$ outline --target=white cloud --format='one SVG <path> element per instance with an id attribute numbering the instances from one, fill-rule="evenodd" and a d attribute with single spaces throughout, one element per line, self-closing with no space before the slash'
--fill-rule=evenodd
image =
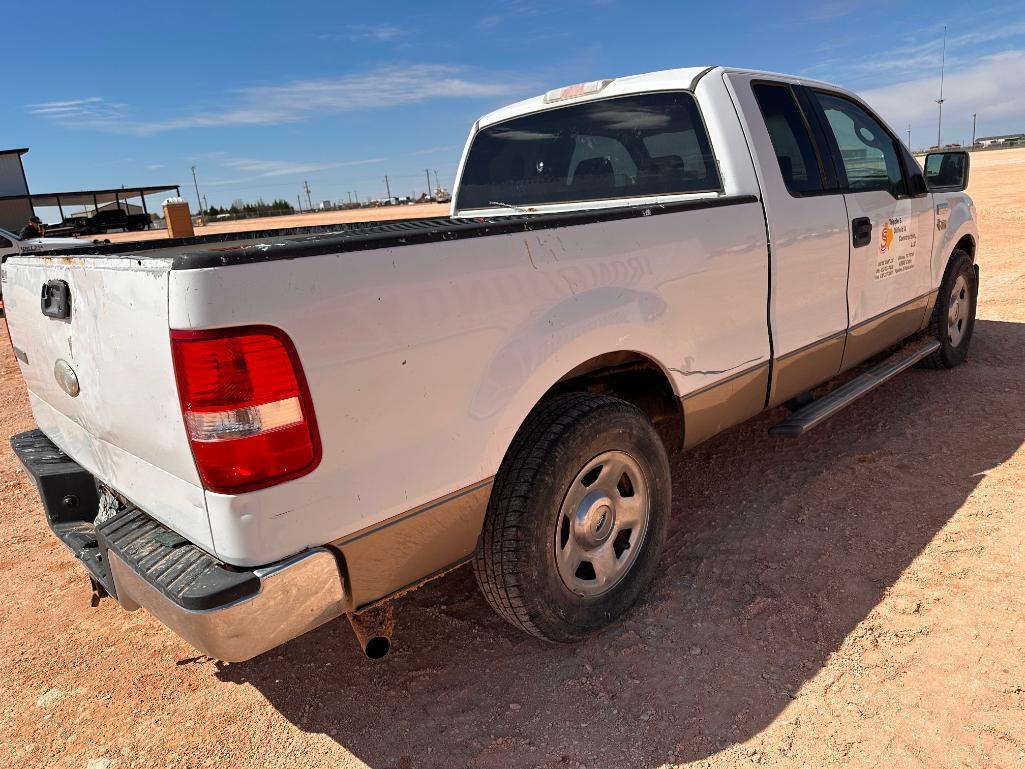
<path id="1" fill-rule="evenodd" d="M 972 113 L 978 113 L 980 135 L 996 134 L 1025 129 L 1025 90 L 1022 86 L 1022 74 L 1025 70 L 1025 51 L 1008 51 L 983 58 L 973 66 L 947 73 L 944 82 L 944 141 L 969 140 Z M 898 132 L 910 123 L 916 132 L 932 126 L 924 136 L 935 136 L 938 109 L 936 104 L 939 88 L 939 75 L 912 79 L 864 91 L 860 93 Z M 925 146 L 929 142 L 913 140 L 915 146 Z"/>
<path id="2" fill-rule="evenodd" d="M 840 40 L 820 45 L 817 51 L 831 55 L 803 69 L 804 74 L 859 87 L 872 86 L 892 80 L 894 73 L 906 79 L 939 73 L 943 51 L 943 33 L 942 24 L 913 32 L 886 49 L 866 55 L 864 50 L 857 50 L 857 43 L 851 40 Z M 956 28 L 950 28 L 946 43 L 946 63 L 948 70 L 969 66 L 979 61 L 983 54 L 996 52 L 1001 41 L 1011 50 L 1019 47 L 1018 40 L 1025 37 L 1025 21 L 1019 20 L 973 18 Z"/>
<path id="3" fill-rule="evenodd" d="M 346 28 L 348 38 L 352 40 L 364 40 L 368 39 L 383 42 L 388 42 L 396 40 L 404 36 L 405 32 L 400 28 L 396 26 L 388 24 L 380 24 L 378 25 L 351 25 Z"/>
<path id="4" fill-rule="evenodd" d="M 864 0 L 823 0 L 823 1 L 815 3 L 809 12 L 809 18 L 815 21 L 827 21 L 846 16 L 870 4 Z"/>
<path id="5" fill-rule="evenodd" d="M 242 158 L 226 158 L 221 161 L 222 165 L 237 170 L 253 174 L 258 177 L 272 177 L 293 174 L 308 173 L 316 171 L 371 164 L 383 162 L 385 158 L 372 158 L 347 161 L 311 162 Z"/>
<path id="6" fill-rule="evenodd" d="M 237 185 L 256 180 L 312 173 L 320 171 L 381 163 L 386 159 L 378 157 L 357 160 L 341 161 L 312 162 L 268 159 L 244 158 L 215 154 L 209 157 L 222 167 L 235 172 L 241 172 L 248 175 L 240 178 L 214 179 L 204 181 L 206 185 L 218 186 Z"/>
<path id="7" fill-rule="evenodd" d="M 68 123 L 113 120 L 119 118 L 122 114 L 123 105 L 119 104 L 106 102 L 102 97 L 92 96 L 87 98 L 59 101 L 54 101 L 32 104 L 28 105 L 26 109 L 30 114 L 35 115 L 63 124 Z"/>
<path id="8" fill-rule="evenodd" d="M 72 102 L 53 102 L 29 107 L 33 114 L 84 127 L 144 135 L 182 129 L 250 125 L 268 125 L 298 122 L 313 116 L 407 105 L 437 99 L 485 98 L 504 95 L 522 90 L 523 82 L 483 80 L 469 76 L 464 67 L 429 64 L 389 67 L 338 78 L 294 81 L 286 84 L 249 87 L 232 92 L 223 108 L 208 110 L 182 110 L 179 114 L 164 118 L 140 120 L 126 115 L 122 105 L 108 105 L 98 97 Z M 54 113 L 39 110 L 63 109 L 67 105 L 71 111 Z"/>

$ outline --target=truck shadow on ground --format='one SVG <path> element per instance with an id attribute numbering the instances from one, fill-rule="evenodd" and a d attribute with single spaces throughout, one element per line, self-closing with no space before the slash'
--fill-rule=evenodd
<path id="1" fill-rule="evenodd" d="M 978 321 L 971 360 L 955 371 L 911 370 L 798 441 L 770 438 L 764 432 L 783 412 L 771 412 L 717 438 L 674 462 L 674 514 L 662 572 L 645 600 L 612 629 L 578 646 L 548 646 L 527 638 L 492 614 L 478 593 L 471 570 L 462 568 L 397 602 L 394 653 L 379 663 L 363 659 L 345 621 L 335 622 L 253 661 L 219 667 L 221 680 L 254 685 L 288 719 L 302 730 L 327 734 L 371 767 L 507 767 L 585 765 L 654 767 L 666 762 L 698 760 L 756 735 L 777 718 L 967 499 L 988 471 L 1007 460 L 1025 440 L 1025 324 Z"/>

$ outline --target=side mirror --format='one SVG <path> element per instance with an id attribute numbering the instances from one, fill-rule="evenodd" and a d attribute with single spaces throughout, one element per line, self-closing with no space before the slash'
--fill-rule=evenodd
<path id="1" fill-rule="evenodd" d="M 968 151 L 950 151 L 927 153 L 925 160 L 925 179 L 930 192 L 939 192 L 962 191 L 968 186 L 970 162 Z"/>

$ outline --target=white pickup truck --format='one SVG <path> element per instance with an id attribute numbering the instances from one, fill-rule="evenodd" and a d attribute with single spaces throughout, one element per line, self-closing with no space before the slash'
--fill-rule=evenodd
<path id="1" fill-rule="evenodd" d="M 39 487 L 49 525 L 90 571 L 95 599 L 109 594 L 127 609 L 145 608 L 206 654 L 225 660 L 246 660 L 338 616 L 348 615 L 368 655 L 379 656 L 389 648 L 390 598 L 468 561 L 487 600 L 507 621 L 544 640 L 568 642 L 593 634 L 628 609 L 657 572 L 671 504 L 669 457 L 769 408 L 788 405 L 773 433 L 797 436 L 911 364 L 950 368 L 964 361 L 972 336 L 978 285 L 975 208 L 966 193 L 968 154 L 946 152 L 926 157 L 925 173 L 889 128 L 856 96 L 835 86 L 789 76 L 716 67 L 673 70 L 570 86 L 495 111 L 473 124 L 463 155 L 450 217 L 121 244 L 7 260 L 3 275 L 11 337 L 39 429 L 13 438 L 12 446 Z M 875 356 L 864 372 L 813 400 L 810 390 Z"/>

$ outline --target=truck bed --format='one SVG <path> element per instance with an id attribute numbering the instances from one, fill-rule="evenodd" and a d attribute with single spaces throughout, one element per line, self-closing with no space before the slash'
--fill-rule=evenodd
<path id="1" fill-rule="evenodd" d="M 419 218 L 304 227 L 281 228 L 247 232 L 227 233 L 101 245 L 75 250 L 74 256 L 122 256 L 140 259 L 172 257 L 174 270 L 196 269 L 395 247 L 400 246 L 533 231 L 605 221 L 611 221 L 756 202 L 756 196 L 723 196 L 678 202 L 641 206 L 636 205 L 554 214 L 515 214 L 492 218 L 460 219 L 449 217 Z M 61 252 L 52 250 L 44 255 L 53 256 Z"/>

